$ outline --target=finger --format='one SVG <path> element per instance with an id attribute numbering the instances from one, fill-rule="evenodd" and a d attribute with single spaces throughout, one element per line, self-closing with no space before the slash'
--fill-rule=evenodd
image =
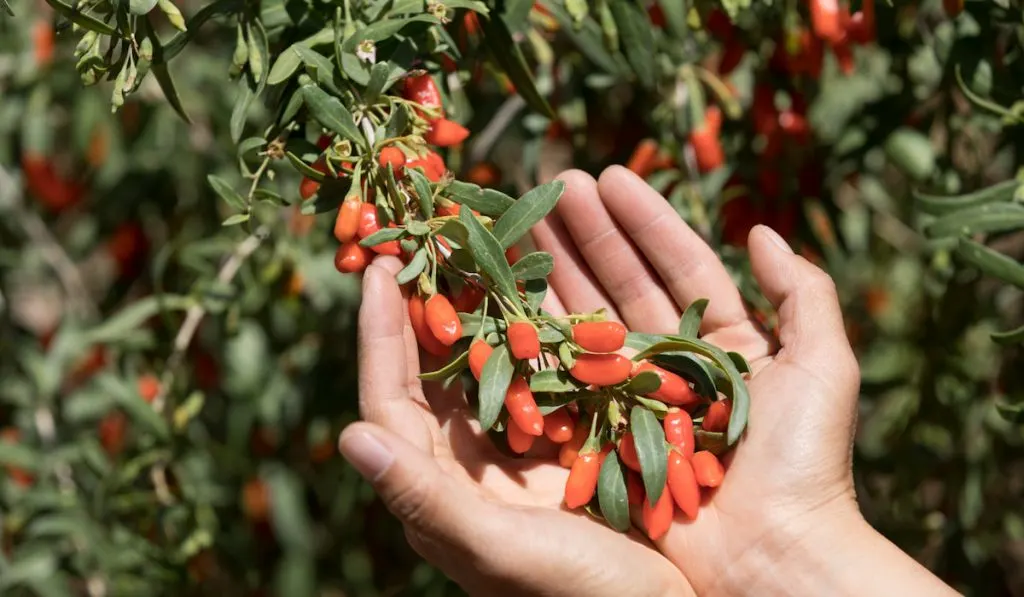
<path id="1" fill-rule="evenodd" d="M 557 213 L 553 213 L 532 228 L 531 235 L 538 249 L 550 253 L 554 259 L 554 268 L 548 279 L 552 289 L 566 310 L 577 313 L 592 312 L 602 308 L 606 310 L 609 318 L 620 320 L 618 314 L 607 295 L 602 291 L 598 282 L 583 258 L 576 249 L 570 236 Z"/>
<path id="2" fill-rule="evenodd" d="M 386 261 L 380 264 L 374 262 L 366 270 L 363 281 L 363 299 L 359 314 L 359 389 L 360 411 L 363 418 L 388 428 L 404 436 L 425 450 L 432 444 L 431 436 L 409 390 L 406 343 L 404 328 L 407 319 L 400 290 Z M 396 363 L 400 370 L 395 372 Z"/>
<path id="3" fill-rule="evenodd" d="M 602 172 L 598 187 L 603 204 L 653 267 L 679 306 L 684 308 L 698 299 L 706 298 L 710 301 L 701 325 L 704 334 L 748 322 L 748 315 L 738 289 L 716 254 L 682 219 L 665 199 L 639 177 L 625 168 L 613 166 Z"/>
<path id="4" fill-rule="evenodd" d="M 419 347 L 412 326 L 408 310 L 408 289 L 400 286 L 402 315 L 402 333 L 405 350 L 404 354 L 407 388 L 415 400 L 423 401 L 421 385 L 418 375 L 421 371 L 420 362 Z M 372 264 L 382 267 L 393 277 L 405 266 L 397 257 L 388 256 L 378 256 Z"/>
<path id="5" fill-rule="evenodd" d="M 493 533 L 488 532 L 491 522 L 497 518 L 496 508 L 480 498 L 478 493 L 470 486 L 445 473 L 436 460 L 395 433 L 370 423 L 353 423 L 345 428 L 340 437 L 339 446 L 341 453 L 372 485 L 388 509 L 403 523 L 410 538 L 422 539 L 414 543 L 441 548 L 439 553 L 423 553 L 426 558 L 446 568 L 444 560 L 458 554 L 463 566 L 473 567 L 473 561 L 487 554 L 477 553 Z"/>
<path id="6" fill-rule="evenodd" d="M 568 171 L 560 177 L 567 183 L 566 191 L 558 203 L 557 211 L 580 252 L 617 308 L 625 323 L 633 330 L 644 332 L 665 332 L 675 328 L 680 314 L 679 309 L 648 264 L 646 259 L 617 225 L 602 203 L 598 184 L 587 174 L 577 171 Z"/>
<path id="7" fill-rule="evenodd" d="M 794 254 L 788 244 L 776 233 L 766 226 L 758 225 L 751 231 L 748 242 L 750 250 L 753 273 L 766 297 L 775 307 L 779 315 L 779 340 L 782 347 L 776 358 L 776 363 L 790 363 L 798 366 L 830 387 L 855 395 L 859 377 L 858 365 L 847 337 L 834 282 L 826 273 L 803 258 Z"/>

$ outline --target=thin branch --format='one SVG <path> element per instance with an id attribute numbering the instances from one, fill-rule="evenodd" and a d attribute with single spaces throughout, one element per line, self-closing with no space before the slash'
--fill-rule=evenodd
<path id="1" fill-rule="evenodd" d="M 87 319 L 98 319 L 99 311 L 95 303 L 91 300 L 89 291 L 76 264 L 67 254 L 39 216 L 34 212 L 25 208 L 20 184 L 4 167 L 0 166 L 0 211 L 9 210 L 13 215 L 19 227 L 23 230 L 32 244 L 39 250 L 46 261 L 54 271 L 63 289 L 70 309 L 78 315 Z"/>

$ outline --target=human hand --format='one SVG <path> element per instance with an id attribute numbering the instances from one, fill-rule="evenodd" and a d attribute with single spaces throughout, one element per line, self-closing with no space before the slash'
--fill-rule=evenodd
<path id="1" fill-rule="evenodd" d="M 698 594 L 822 594 L 814 580 L 832 588 L 824 592 L 840 595 L 839 567 L 830 578 L 811 578 L 827 567 L 847 564 L 857 582 L 856 563 L 864 561 L 865 550 L 888 554 L 893 562 L 903 555 L 873 532 L 861 517 L 855 499 L 850 465 L 859 382 L 858 365 L 845 334 L 835 287 L 828 275 L 793 252 L 782 238 L 766 227 L 756 227 L 748 237 L 753 273 L 767 299 L 778 309 L 780 348 L 752 320 L 733 281 L 716 255 L 655 191 L 626 169 L 614 166 L 602 174 L 599 182 L 577 170 L 560 176 L 568 185 L 555 213 L 533 231 L 538 248 L 555 255 L 555 269 L 549 281 L 561 303 L 547 306 L 552 311 L 589 312 L 602 308 L 633 331 L 675 334 L 682 309 L 699 298 L 711 299 L 701 329 L 703 339 L 724 349 L 742 353 L 751 364 L 749 428 L 742 440 L 724 461 L 729 473 L 692 522 L 678 518 L 670 531 L 656 542 L 660 550 L 682 570 Z M 910 560 L 911 578 L 937 589 Z M 821 561 L 822 553 L 837 554 L 832 560 Z"/>
<path id="2" fill-rule="evenodd" d="M 574 596 L 682 596 L 694 594 L 681 573 L 636 532 L 625 535 L 560 507 L 568 471 L 555 462 L 510 458 L 501 453 L 477 424 L 459 387 L 445 391 L 437 383 L 421 383 L 419 352 L 402 294 L 394 278 L 402 264 L 394 258 L 379 258 L 365 272 L 360 322 L 360 412 L 366 423 L 354 423 L 345 429 L 339 442 L 342 453 L 374 486 L 390 510 L 403 522 L 410 545 L 472 594 L 492 596 L 519 595 Z M 579 302 L 570 289 L 564 299 L 552 295 L 552 301 Z"/>

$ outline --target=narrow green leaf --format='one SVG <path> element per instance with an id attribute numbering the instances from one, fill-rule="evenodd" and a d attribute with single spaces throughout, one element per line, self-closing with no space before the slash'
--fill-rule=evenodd
<path id="1" fill-rule="evenodd" d="M 166 52 L 159 39 L 151 27 L 147 27 L 146 34 L 153 44 L 153 57 L 150 69 L 157 81 L 167 101 L 179 116 L 187 123 L 191 124 L 191 120 L 184 108 L 166 62 Z"/>
<path id="2" fill-rule="evenodd" d="M 286 157 L 294 168 L 303 176 L 321 183 L 328 179 L 327 178 L 326 174 L 315 169 L 299 157 L 290 151 L 286 151 Z"/>
<path id="3" fill-rule="evenodd" d="M 168 439 L 170 435 L 170 428 L 167 421 L 147 402 L 123 379 L 111 374 L 106 374 L 97 378 L 98 385 L 111 395 L 132 421 L 142 425 L 162 439 Z"/>
<path id="4" fill-rule="evenodd" d="M 254 199 L 271 203 L 280 206 L 285 206 L 289 205 L 288 201 L 275 192 L 264 188 L 257 188 L 253 194 Z"/>
<path id="5" fill-rule="evenodd" d="M 1011 179 L 977 191 L 963 195 L 950 197 L 927 194 L 917 191 L 913 193 L 918 207 L 922 212 L 933 215 L 943 215 L 991 203 L 1012 201 L 1015 193 L 1022 183 L 1015 179 Z"/>
<path id="6" fill-rule="evenodd" d="M 178 311 L 187 309 L 193 305 L 194 301 L 191 297 L 179 295 L 153 295 L 138 300 L 104 320 L 101 324 L 85 332 L 83 341 L 87 344 L 97 344 L 113 342 L 125 336 L 130 332 L 139 328 L 149 319 L 163 311 Z"/>
<path id="7" fill-rule="evenodd" d="M 129 0 L 129 12 L 134 15 L 145 15 L 151 11 L 156 6 L 157 0 Z"/>
<path id="8" fill-rule="evenodd" d="M 186 30 L 178 33 L 165 45 L 164 63 L 170 61 L 182 51 L 205 23 L 216 16 L 237 12 L 243 5 L 243 0 L 215 0 L 198 11 L 189 19 Z"/>
<path id="9" fill-rule="evenodd" d="M 294 48 L 299 44 L 294 44 L 282 52 L 275 61 L 268 75 L 267 83 L 271 85 L 278 85 L 288 80 L 298 69 L 302 62 L 298 53 Z"/>
<path id="10" fill-rule="evenodd" d="M 496 421 L 502 409 L 508 388 L 513 376 L 515 363 L 510 354 L 506 345 L 500 343 L 494 350 L 483 368 L 479 389 L 479 404 L 478 419 L 483 429 L 490 429 Z"/>
<path id="11" fill-rule="evenodd" d="M 976 268 L 984 274 L 998 278 L 1019 288 L 1024 289 L 1024 266 L 1013 259 L 986 246 L 967 239 L 961 238 L 955 252 L 959 258 Z"/>
<path id="12" fill-rule="evenodd" d="M 738 352 L 730 351 L 727 354 L 738 371 L 743 374 L 749 374 L 751 370 L 749 364 L 744 356 Z"/>
<path id="13" fill-rule="evenodd" d="M 687 24 L 687 10 L 691 3 L 679 1 L 681 2 L 664 2 L 659 4 L 665 17 L 666 24 L 673 35 L 679 40 L 686 40 L 689 36 L 689 28 Z"/>
<path id="14" fill-rule="evenodd" d="M 430 184 L 426 177 L 418 171 L 414 169 L 407 169 L 406 173 L 412 182 L 422 214 L 427 219 L 434 218 L 433 199 Z"/>
<path id="15" fill-rule="evenodd" d="M 530 190 L 510 206 L 494 225 L 494 234 L 503 248 L 507 249 L 516 243 L 529 231 L 532 226 L 543 219 L 554 208 L 565 189 L 564 181 L 553 181 Z"/>
<path id="16" fill-rule="evenodd" d="M 122 37 L 119 31 L 95 17 L 86 14 L 58 0 L 45 0 L 57 13 L 71 21 L 82 28 L 119 39 Z"/>
<path id="17" fill-rule="evenodd" d="M 970 236 L 981 233 L 991 233 L 1009 231 L 1024 228 L 1024 205 L 1013 203 L 997 203 L 982 205 L 951 213 L 936 220 L 926 227 L 928 236 L 935 238 L 954 236 Z"/>
<path id="18" fill-rule="evenodd" d="M 400 239 L 407 234 L 405 228 L 384 228 L 362 239 L 359 244 L 365 247 L 372 247 L 387 242 Z"/>
<path id="19" fill-rule="evenodd" d="M 644 371 L 631 378 L 627 384 L 623 388 L 626 393 L 637 395 L 646 395 L 656 391 L 660 388 L 661 384 L 660 378 L 657 373 L 650 371 Z"/>
<path id="20" fill-rule="evenodd" d="M 513 38 L 504 20 L 499 16 L 480 17 L 484 33 L 483 38 L 499 65 L 515 86 L 517 92 L 533 110 L 552 119 L 558 117 L 546 99 L 538 91 L 531 72 L 523 54 Z"/>
<path id="21" fill-rule="evenodd" d="M 221 224 L 223 227 L 227 227 L 236 225 L 244 223 L 250 220 L 251 215 L 247 213 L 240 213 L 238 214 L 234 214 L 225 219 Z"/>
<path id="22" fill-rule="evenodd" d="M 696 356 L 685 352 L 666 352 L 652 356 L 648 360 L 657 365 L 681 376 L 692 384 L 695 391 L 701 396 L 708 399 L 713 399 L 716 394 L 716 373 L 724 378 L 725 374 Z M 668 340 L 666 336 L 630 332 L 627 336 L 626 346 L 638 351 L 644 351 L 658 343 Z"/>
<path id="23" fill-rule="evenodd" d="M 420 374 L 419 379 L 427 381 L 442 381 L 447 379 L 458 373 L 463 369 L 468 366 L 469 352 L 467 350 L 440 369 L 430 372 Z"/>
<path id="24" fill-rule="evenodd" d="M 372 67 L 370 74 L 370 79 L 363 94 L 363 102 L 370 106 L 375 103 L 380 95 L 385 89 L 391 69 L 389 64 L 385 62 L 379 62 Z"/>
<path id="25" fill-rule="evenodd" d="M 501 192 L 490 189 L 484 189 L 476 185 L 459 181 L 454 181 L 445 188 L 451 201 L 470 207 L 484 215 L 493 217 L 500 216 L 514 204 L 515 200 Z"/>
<path id="26" fill-rule="evenodd" d="M 642 475 L 647 495 L 652 504 L 658 502 L 665 487 L 667 475 L 667 456 L 666 443 L 663 428 L 654 414 L 649 410 L 641 406 L 633 406 L 630 415 L 630 429 L 633 435 Z"/>
<path id="27" fill-rule="evenodd" d="M 919 181 L 925 180 L 932 175 L 936 167 L 936 159 L 935 152 L 929 139 L 919 131 L 905 127 L 902 127 L 891 133 L 883 145 L 886 155 L 894 165 L 914 180 Z"/>
<path id="28" fill-rule="evenodd" d="M 577 402 L 587 399 L 596 397 L 597 395 L 593 393 L 582 390 L 577 392 L 545 393 L 535 394 L 535 399 L 537 403 L 539 412 L 545 416 L 564 407 L 570 403 Z"/>
<path id="29" fill-rule="evenodd" d="M 20 468 L 30 471 L 35 471 L 43 463 L 43 459 L 40 453 L 28 446 L 20 444 L 13 444 L 4 442 L 0 442 L 0 466 L 8 466 Z"/>
<path id="30" fill-rule="evenodd" d="M 248 111 L 251 104 L 255 97 L 255 93 L 250 87 L 245 77 L 239 78 L 238 92 L 232 112 L 230 120 L 230 133 L 232 139 L 236 144 L 241 137 L 246 123 Z"/>
<path id="31" fill-rule="evenodd" d="M 567 36 L 580 51 L 585 56 L 607 74 L 622 75 L 628 68 L 621 56 L 609 53 L 603 40 L 602 32 L 598 24 L 591 19 L 586 20 L 578 30 L 574 26 L 572 18 L 557 0 L 542 0 L 542 3 L 548 10 L 560 25 L 560 33 Z"/>
<path id="32" fill-rule="evenodd" d="M 245 210 L 245 201 L 243 197 L 233 189 L 231 185 L 219 177 L 214 175 L 208 175 L 207 180 L 210 185 L 218 195 L 231 207 L 237 210 Z"/>
<path id="33" fill-rule="evenodd" d="M 354 143 L 361 147 L 366 147 L 366 140 L 362 135 L 353 120 L 351 113 L 338 99 L 330 96 L 314 84 L 308 84 L 301 87 L 304 100 L 314 118 L 327 128 L 347 138 Z"/>
<path id="34" fill-rule="evenodd" d="M 688 305 L 681 318 L 679 325 L 679 335 L 688 338 L 697 338 L 704 313 L 709 302 L 707 298 L 703 298 L 695 301 Z"/>
<path id="35" fill-rule="evenodd" d="M 657 400 L 638 395 L 633 397 L 635 400 L 648 409 L 656 413 L 663 415 L 667 414 L 669 407 L 664 403 Z"/>
<path id="36" fill-rule="evenodd" d="M 642 86 L 651 90 L 656 84 L 656 62 L 654 52 L 656 48 L 653 35 L 653 27 L 646 16 L 635 3 L 625 0 L 609 0 L 611 9 L 616 21 L 623 50 L 626 57 Z"/>
<path id="37" fill-rule="evenodd" d="M 564 371 L 560 369 L 545 369 L 534 373 L 530 379 L 530 389 L 534 392 L 562 393 L 569 392 L 573 392 L 580 389 L 580 385 L 576 382 Z"/>
<path id="38" fill-rule="evenodd" d="M 515 284 L 511 269 L 505 258 L 503 249 L 497 240 L 477 219 L 468 207 L 463 206 L 460 211 L 459 219 L 466 227 L 468 234 L 468 247 L 475 260 L 483 272 L 493 280 L 501 294 L 512 299 L 517 303 L 518 291 Z"/>
<path id="39" fill-rule="evenodd" d="M 999 344 L 1006 345 L 1024 343 L 1024 325 L 1023 325 L 1015 329 L 1002 332 L 992 333 L 991 336 L 994 341 Z"/>
<path id="40" fill-rule="evenodd" d="M 8 16 L 12 17 L 16 16 L 14 12 L 11 8 L 7 0 L 0 0 L 0 7 Z"/>
<path id="41" fill-rule="evenodd" d="M 392 37 L 407 26 L 416 23 L 439 24 L 438 20 L 433 16 L 424 14 L 378 21 L 360 29 L 357 33 L 342 43 L 342 49 L 346 52 L 354 52 L 362 41 L 380 41 Z"/>
<path id="42" fill-rule="evenodd" d="M 248 41 L 249 45 L 248 62 L 251 74 L 258 87 L 256 95 L 260 95 L 266 84 L 270 58 L 267 34 L 259 20 L 255 20 L 248 28 Z"/>
<path id="43" fill-rule="evenodd" d="M 612 451 L 605 458 L 600 470 L 597 491 L 601 512 L 605 519 L 612 528 L 620 532 L 627 532 L 631 526 L 626 484 L 626 472 L 621 465 L 616 452 Z"/>
<path id="44" fill-rule="evenodd" d="M 511 266 L 513 275 L 516 280 L 528 280 L 545 279 L 552 273 L 554 266 L 554 259 L 551 254 L 544 252 L 534 252 L 524 256 Z"/>
<path id="45" fill-rule="evenodd" d="M 399 285 L 403 285 L 417 278 L 424 270 L 428 262 L 428 253 L 425 247 L 421 247 L 413 256 L 409 262 L 396 276 L 396 280 Z"/>

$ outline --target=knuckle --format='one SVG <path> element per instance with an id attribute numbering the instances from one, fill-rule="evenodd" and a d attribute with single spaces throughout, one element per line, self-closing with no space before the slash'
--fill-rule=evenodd
<path id="1" fill-rule="evenodd" d="M 829 274 L 817 267 L 811 266 L 807 282 L 809 288 L 815 292 L 830 297 L 837 296 L 837 288 L 833 279 Z"/>

